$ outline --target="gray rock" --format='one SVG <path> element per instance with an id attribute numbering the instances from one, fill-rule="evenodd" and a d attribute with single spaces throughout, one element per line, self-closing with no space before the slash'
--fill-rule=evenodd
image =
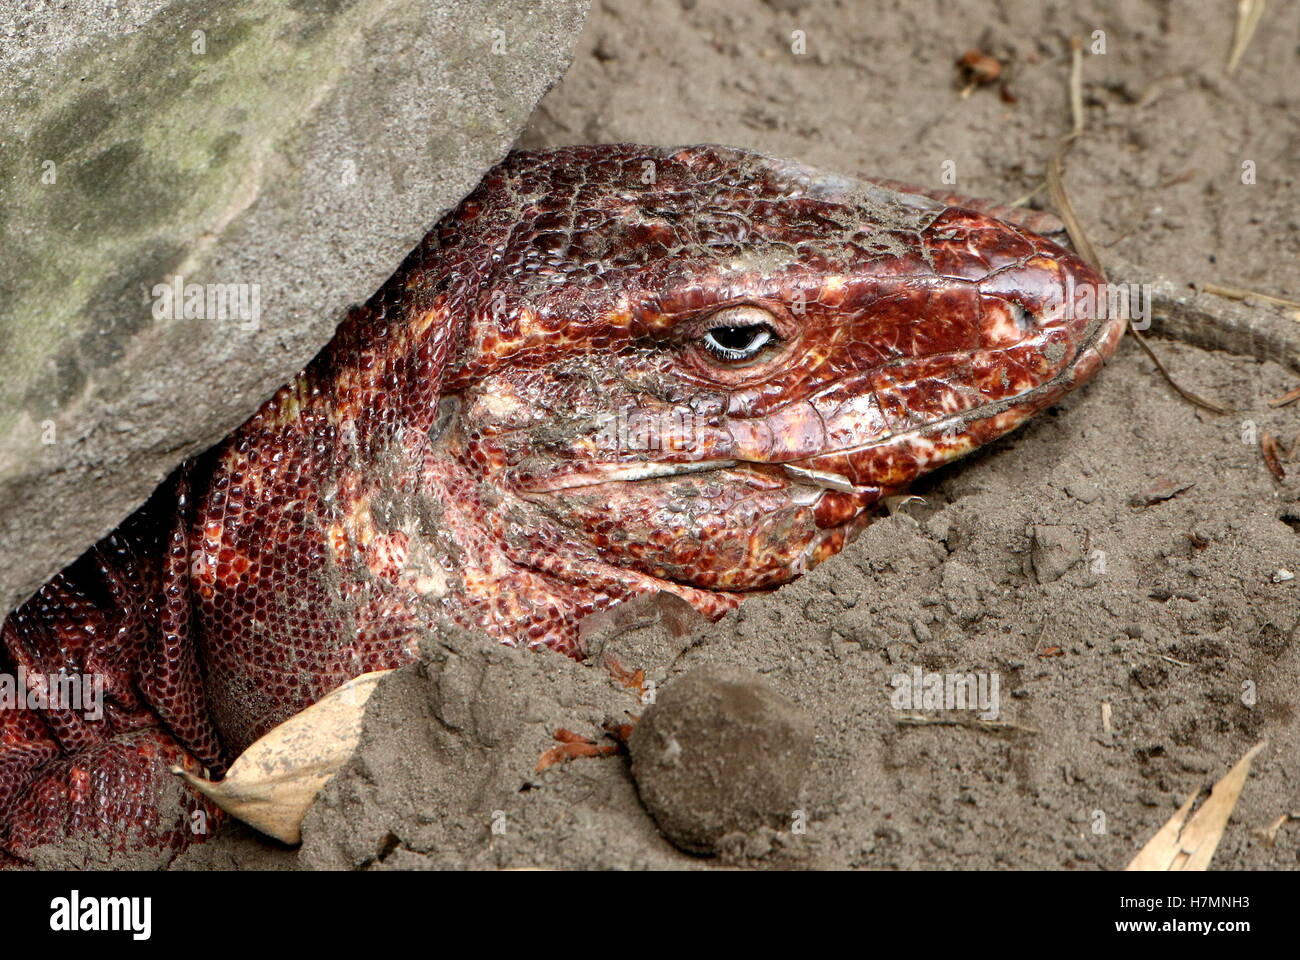
<path id="1" fill-rule="evenodd" d="M 58 4 L 15 2 L 0 8 L 0 187 L 0 507 L 0 604 L 5 612 L 130 513 L 177 463 L 223 437 L 323 347 L 344 311 L 376 290 L 432 225 L 506 152 L 538 99 L 562 72 L 587 12 L 584 0 L 73 0 Z M 204 318 L 172 319 L 160 291 L 177 276 L 205 287 Z M 246 313 L 221 320 L 217 293 L 243 294 Z"/>
<path id="2" fill-rule="evenodd" d="M 737 667 L 720 665 L 698 668 L 665 687 L 654 705 L 647 709 L 629 740 L 633 774 L 642 801 L 665 836 L 680 849 L 713 855 L 725 846 L 746 849 L 762 846 L 768 831 L 788 830 L 796 817 L 801 789 L 811 765 L 814 731 L 807 714 L 753 673 Z M 756 843 L 738 842 L 737 835 L 754 838 Z"/>

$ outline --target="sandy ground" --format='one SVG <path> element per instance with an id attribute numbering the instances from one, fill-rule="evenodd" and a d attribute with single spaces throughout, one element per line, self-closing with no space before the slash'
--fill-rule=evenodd
<path id="1" fill-rule="evenodd" d="M 1300 542 L 1300 464 L 1280 483 L 1264 468 L 1257 434 L 1296 435 L 1296 407 L 1273 409 L 1265 402 L 1296 385 L 1295 374 L 1275 364 L 1158 340 L 1155 345 L 1186 386 L 1235 408 L 1221 417 L 1177 398 L 1131 341 L 1095 382 L 1013 435 L 928 479 L 913 502 L 808 576 L 690 637 L 651 624 L 611 635 L 597 645 L 662 686 L 703 663 L 744 664 L 803 708 L 817 729 L 812 773 L 804 789 L 805 832 L 761 842 L 726 860 L 690 857 L 667 843 L 639 802 L 626 757 L 589 759 L 531 772 L 557 726 L 598 737 L 600 722 L 642 708 L 601 666 L 499 648 L 456 630 L 429 644 L 427 661 L 394 674 L 372 701 L 361 751 L 308 815 L 301 852 L 273 848 L 237 826 L 181 857 L 177 867 L 480 867 L 711 868 L 736 862 L 777 867 L 1114 869 L 1123 866 L 1189 793 L 1221 776 L 1253 743 L 1268 739 L 1214 860 L 1215 869 L 1296 869 L 1300 862 L 1300 821 L 1282 827 L 1271 845 L 1257 832 L 1290 810 L 1300 816 L 1299 605 Z M 1085 57 L 1088 134 L 1071 155 L 1067 185 L 1102 252 L 1183 281 L 1214 281 L 1299 299 L 1300 13 L 1274 4 L 1235 77 L 1224 76 L 1236 4 L 1110 0 L 1083 3 L 621 0 L 597 3 L 571 71 L 538 108 L 523 146 L 626 140 L 664 143 L 725 142 L 852 174 L 876 174 L 938 186 L 946 160 L 955 163 L 956 191 L 1013 200 L 1035 191 L 1066 117 L 1066 38 L 1104 32 L 1106 52 Z M 909 725 L 891 699 L 893 678 L 914 670 L 997 675 L 1003 728 L 973 723 L 970 711 L 926 712 L 929 725 Z M 974 46 L 1000 58 L 1007 82 L 964 94 L 953 61 Z M 807 53 L 791 52 L 792 32 L 801 30 Z M 1147 504 L 1155 486 L 1175 495 Z M 1248 160 L 1257 182 L 1241 183 Z"/>

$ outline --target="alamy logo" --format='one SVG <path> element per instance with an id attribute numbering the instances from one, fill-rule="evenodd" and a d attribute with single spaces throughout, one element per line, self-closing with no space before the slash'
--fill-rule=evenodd
<path id="1" fill-rule="evenodd" d="M 50 930 L 60 932 L 97 931 L 131 931 L 134 940 L 148 940 L 151 935 L 151 914 L 152 902 L 150 897 L 82 897 L 75 888 L 68 897 L 58 897 L 51 901 Z"/>
<path id="2" fill-rule="evenodd" d="M 164 283 L 156 284 L 151 291 L 154 298 L 152 313 L 155 320 L 203 319 L 208 320 L 235 320 L 243 330 L 257 330 L 260 324 L 260 284 L 234 283 L 185 283 L 182 276 L 177 275 L 170 284 Z"/>
<path id="3" fill-rule="evenodd" d="M 24 666 L 19 666 L 16 674 L 0 673 L 0 710 L 20 709 L 54 711 L 62 710 L 80 712 L 86 721 L 97 721 L 103 719 L 103 676 L 99 674 L 40 673 L 27 671 Z"/>
<path id="4" fill-rule="evenodd" d="M 663 410 L 645 410 L 627 406 L 601 419 L 596 438 L 603 446 L 622 452 L 688 452 L 694 449 L 696 442 L 696 415 L 690 408 L 679 407 Z"/>
<path id="5" fill-rule="evenodd" d="M 1088 320 L 1112 318 L 1131 321 L 1136 330 L 1147 330 L 1151 325 L 1153 295 L 1151 284 L 1105 283 L 1082 283 L 1076 285 L 1072 276 L 1067 275 L 1065 281 L 1064 318 L 1069 319 L 1077 318 Z"/>
<path id="6" fill-rule="evenodd" d="M 910 673 L 900 673 L 892 677 L 891 705 L 898 710 L 918 711 L 961 710 L 979 711 L 978 716 L 984 720 L 997 720 L 1000 708 L 1000 675 L 994 672 L 942 673 L 924 673 L 920 667 L 914 667 Z"/>

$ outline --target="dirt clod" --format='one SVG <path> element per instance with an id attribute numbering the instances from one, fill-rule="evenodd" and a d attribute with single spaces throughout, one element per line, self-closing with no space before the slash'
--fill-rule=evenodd
<path id="1" fill-rule="evenodd" d="M 1033 527 L 1030 560 L 1035 579 L 1041 584 L 1051 583 L 1058 580 L 1082 558 L 1078 538 L 1069 528 L 1055 525 L 1037 525 Z"/>
<path id="2" fill-rule="evenodd" d="M 813 726 L 806 713 L 755 674 L 742 668 L 718 665 L 697 669 L 668 686 L 643 716 L 630 741 L 634 775 L 641 798 L 662 831 L 678 847 L 696 853 L 717 854 L 725 839 L 727 849 L 762 855 L 768 847 L 763 831 L 787 828 L 798 818 L 799 796 L 812 760 Z"/>

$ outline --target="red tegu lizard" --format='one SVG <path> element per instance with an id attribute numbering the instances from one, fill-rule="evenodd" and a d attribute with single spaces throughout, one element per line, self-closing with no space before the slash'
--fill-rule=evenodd
<path id="1" fill-rule="evenodd" d="M 753 591 L 785 583 L 841 549 L 881 500 L 925 473 L 998 438 L 1091 377 L 1116 347 L 1123 323 L 1072 315 L 1065 292 L 1101 279 L 1069 250 L 975 206 L 900 190 L 889 181 L 855 181 L 731 148 L 602 145 L 513 154 L 441 221 L 367 305 L 352 312 L 320 355 L 216 449 L 182 466 L 139 512 L 46 585 L 4 622 L 0 673 L 100 675 L 106 698 L 101 719 L 58 708 L 0 710 L 0 861 L 27 862 L 41 845 L 72 838 L 84 851 L 155 850 L 162 861 L 192 840 L 191 814 L 215 811 L 167 772 L 172 764 L 217 775 L 256 738 L 357 674 L 411 661 L 421 629 L 443 615 L 507 642 L 583 656 L 577 625 L 582 616 L 643 593 L 669 590 L 716 619 Z"/>

